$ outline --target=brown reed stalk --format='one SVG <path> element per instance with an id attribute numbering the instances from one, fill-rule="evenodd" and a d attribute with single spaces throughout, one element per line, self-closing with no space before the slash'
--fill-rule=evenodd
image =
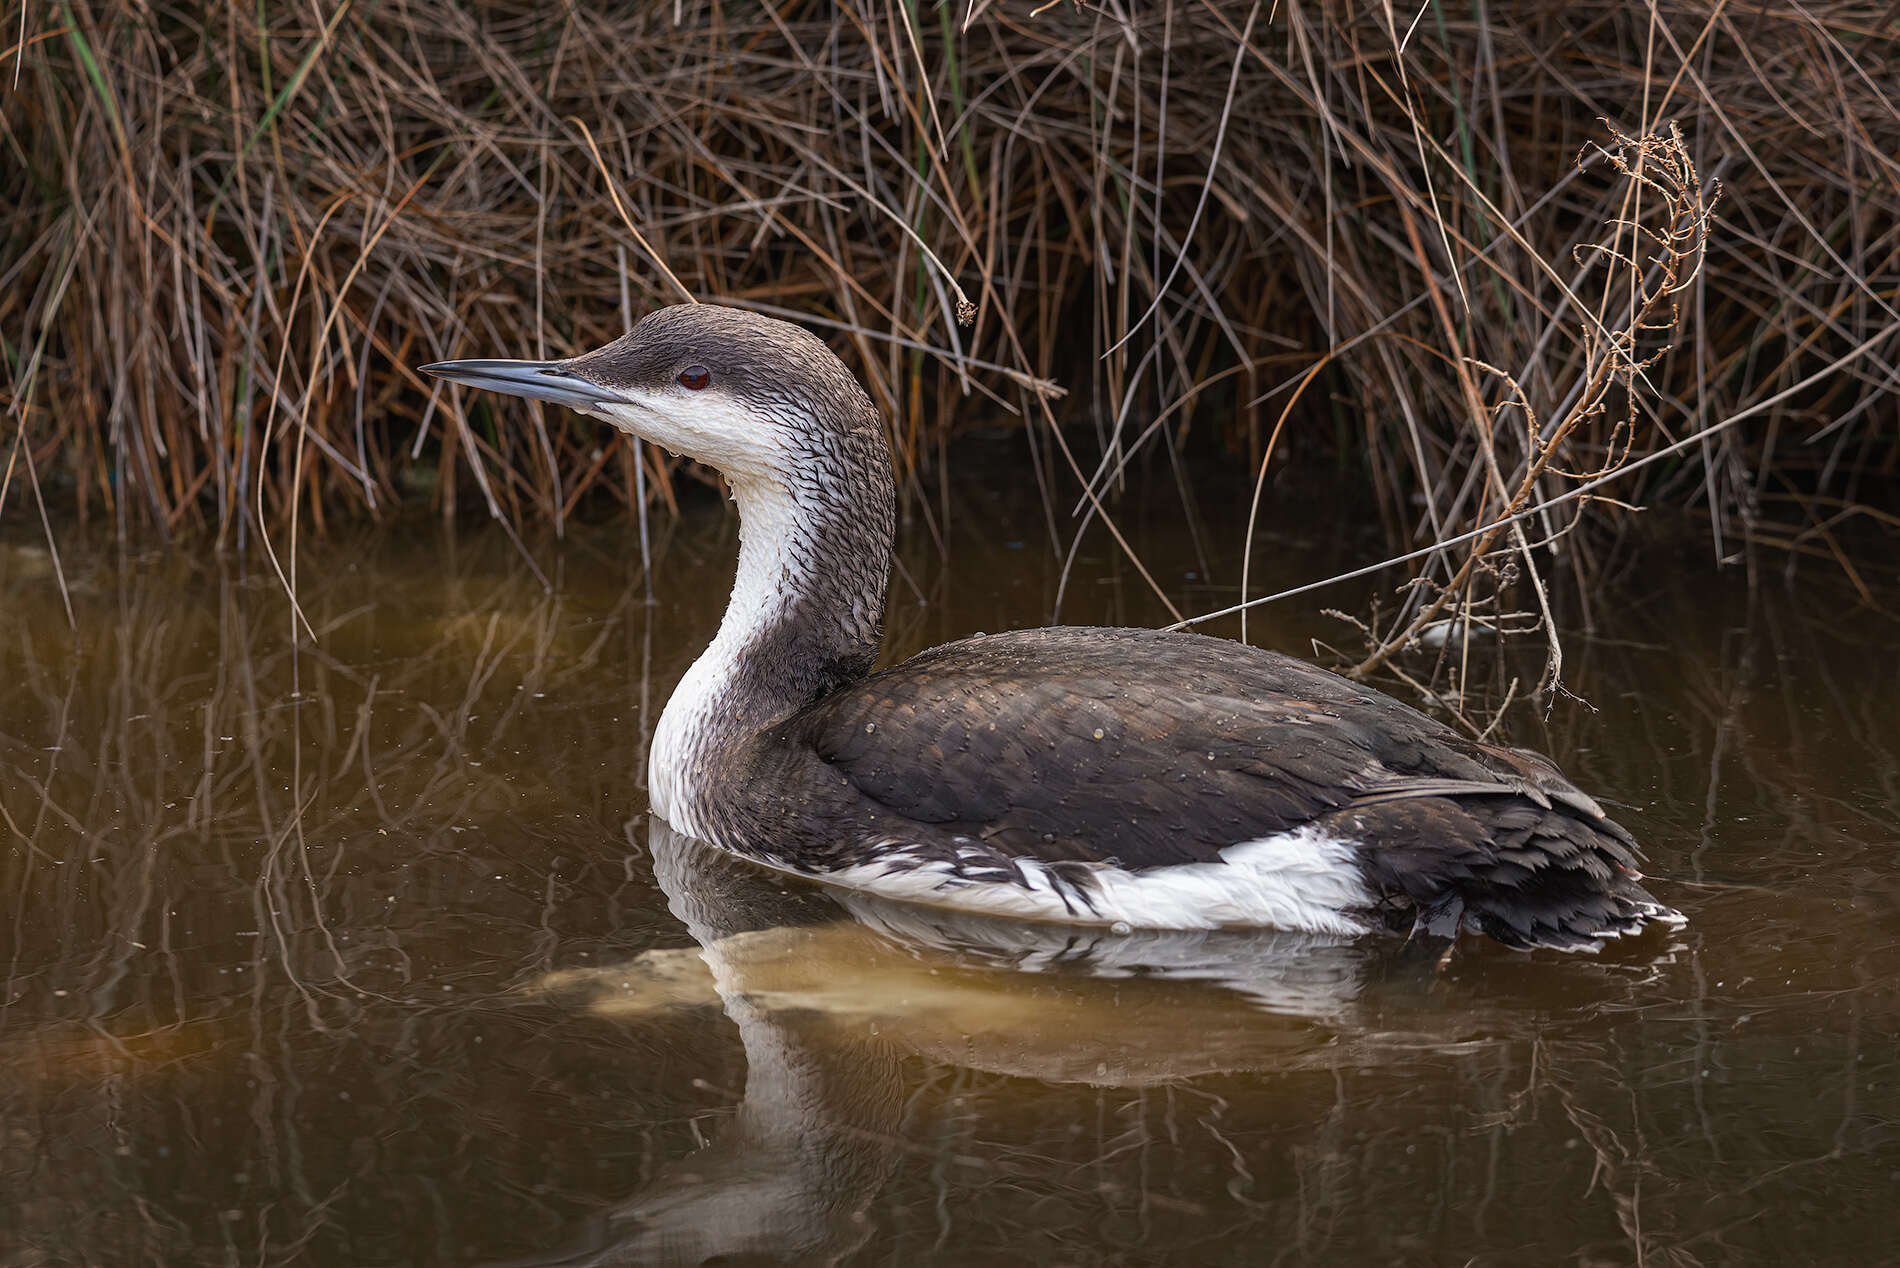
<path id="1" fill-rule="evenodd" d="M 624 314 L 691 295 L 795 316 L 833 337 L 887 414 L 915 507 L 961 431 L 1015 418 L 1028 428 L 1064 548 L 1106 522 L 1130 464 L 1165 463 L 1191 504 L 1194 455 L 1245 453 L 1263 488 L 1338 465 L 1357 474 L 1395 547 L 1441 544 L 1515 504 L 1531 465 L 1486 415 L 1513 392 L 1564 431 L 1558 461 L 1580 471 L 1653 452 L 1717 419 L 1747 417 L 1617 486 L 1620 499 L 1696 509 L 1719 559 L 1753 539 L 1852 563 L 1869 532 L 1891 533 L 1900 323 L 1900 49 L 1878 3 L 1473 6 L 1399 11 L 1339 4 L 1174 2 L 1140 6 L 684 5 L 556 11 L 511 0 L 394 0 L 378 5 L 140 7 L 67 0 L 21 11 L 0 125 L 0 329 L 5 415 L 23 454 L 0 514 L 24 514 L 29 485 L 79 516 L 239 545 L 286 526 L 299 505 L 314 528 L 425 496 L 444 514 L 478 506 L 517 529 L 651 499 L 671 510 L 683 472 L 657 452 L 640 469 L 591 423 L 445 391 L 412 367 L 457 355 L 561 356 L 618 335 Z M 1603 155 L 1574 156 L 1610 133 L 1637 139 L 1679 132 L 1685 162 L 1729 190 L 1725 222 L 1678 296 L 1682 330 L 1614 409 L 1578 412 L 1595 370 L 1615 359 L 1579 331 L 1620 327 L 1570 293 L 1572 279 L 1605 277 L 1610 258 L 1574 259 L 1610 225 L 1652 222 Z M 1467 551 L 1429 551 L 1380 642 L 1415 626 L 1447 590 L 1478 606 Z M 1598 547 L 1571 505 L 1508 535 L 1528 579 L 1526 543 L 1587 573 Z M 1542 468 L 1526 506 L 1563 484 Z M 961 330 L 959 285 L 981 309 Z"/>
<path id="2" fill-rule="evenodd" d="M 1542 634 L 1548 649 L 1536 693 L 1555 687 L 1562 673 L 1562 645 L 1535 552 L 1517 515 L 1541 495 L 1548 481 L 1601 481 L 1624 467 L 1634 450 L 1642 421 L 1637 414 L 1647 375 L 1670 350 L 1680 327 L 1679 295 L 1691 284 L 1707 249 L 1719 186 L 1705 187 L 1678 131 L 1636 138 L 1610 129 L 1611 144 L 1594 149 L 1626 183 L 1623 203 L 1631 210 L 1613 224 L 1609 241 L 1580 245 L 1573 254 L 1581 275 L 1563 291 L 1580 308 L 1578 289 L 1596 272 L 1599 300 L 1576 326 L 1581 359 L 1574 363 L 1575 381 L 1554 383 L 1566 407 L 1543 424 L 1519 380 L 1509 372 L 1470 357 L 1456 368 L 1484 464 L 1481 519 L 1493 522 L 1478 537 L 1457 547 L 1463 556 L 1443 583 L 1431 579 L 1436 561 L 1426 563 L 1417 592 L 1432 596 L 1403 615 L 1350 671 L 1353 677 L 1366 678 L 1431 630 L 1449 608 L 1457 613 L 1440 645 L 1468 656 L 1478 612 L 1488 613 L 1491 630 Z M 1522 569 L 1538 611 L 1519 615 L 1499 611 L 1500 599 Z M 1572 437 L 1594 433 L 1606 436 L 1593 466 L 1579 470 L 1567 466 Z M 1519 419 L 1522 447 L 1508 476 L 1499 459 L 1499 445 L 1511 417 Z M 1579 500 L 1563 508 L 1570 521 L 1548 527 L 1547 547 L 1569 531 L 1588 500 Z M 1441 295 L 1431 295 L 1449 334 L 1451 323 Z M 1498 384 L 1494 398 L 1486 400 L 1479 374 Z M 1474 585 L 1483 576 L 1487 595 L 1474 597 Z M 1465 674 L 1460 671 L 1454 695 L 1461 702 Z"/>

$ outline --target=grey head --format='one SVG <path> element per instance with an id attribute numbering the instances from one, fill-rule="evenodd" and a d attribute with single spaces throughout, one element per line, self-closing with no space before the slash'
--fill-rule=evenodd
<path id="1" fill-rule="evenodd" d="M 442 362 L 421 367 L 425 372 L 463 384 L 564 405 L 723 471 L 734 483 L 755 477 L 781 477 L 846 440 L 854 453 L 883 448 L 877 410 L 851 373 L 819 339 L 796 325 L 737 308 L 708 304 L 684 304 L 653 310 L 621 338 L 582 356 L 557 361 L 473 360 Z"/>

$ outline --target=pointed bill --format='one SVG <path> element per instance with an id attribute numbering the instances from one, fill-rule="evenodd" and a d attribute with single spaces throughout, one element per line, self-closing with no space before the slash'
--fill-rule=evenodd
<path id="1" fill-rule="evenodd" d="M 422 372 L 468 386 L 563 405 L 584 413 L 593 412 L 602 404 L 625 403 L 626 398 L 620 391 L 600 384 L 570 368 L 567 362 L 496 359 L 471 359 L 440 362 L 419 367 Z"/>

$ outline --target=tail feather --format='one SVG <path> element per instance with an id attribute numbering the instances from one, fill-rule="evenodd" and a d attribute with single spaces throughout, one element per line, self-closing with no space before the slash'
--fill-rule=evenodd
<path id="1" fill-rule="evenodd" d="M 1680 925 L 1684 918 L 1642 886 L 1635 843 L 1626 830 L 1604 816 L 1587 814 L 1572 798 L 1535 799 L 1489 788 L 1483 792 L 1407 797 L 1382 794 L 1329 816 L 1335 831 L 1360 843 L 1361 865 L 1371 885 L 1386 901 L 1413 909 L 1416 927 L 1439 931 L 1456 911 L 1456 925 L 1519 949 L 1597 950 L 1606 941 L 1639 933 L 1650 924 Z"/>

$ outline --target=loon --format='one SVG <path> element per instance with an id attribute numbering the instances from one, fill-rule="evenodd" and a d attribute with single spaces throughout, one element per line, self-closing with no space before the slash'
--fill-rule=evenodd
<path id="1" fill-rule="evenodd" d="M 798 326 L 735 307 L 696 303 L 657 308 L 606 347 L 562 361 L 455 360 L 420 367 L 451 382 L 563 405 L 722 472 L 739 509 L 741 546 L 731 599 L 714 639 L 677 685 L 654 731 L 648 774 L 652 811 L 677 830 L 770 867 L 890 898 L 1045 922 L 1177 931 L 1242 926 L 1352 936 L 1383 928 L 1444 938 L 1471 931 L 1515 948 L 1583 950 L 1682 916 L 1641 887 L 1634 838 L 1540 754 L 1472 741 L 1392 698 L 1286 655 L 1199 634 L 1126 628 L 1047 628 L 981 635 L 935 648 L 875 674 L 894 533 L 896 491 L 881 415 L 854 376 L 820 339 Z"/>

